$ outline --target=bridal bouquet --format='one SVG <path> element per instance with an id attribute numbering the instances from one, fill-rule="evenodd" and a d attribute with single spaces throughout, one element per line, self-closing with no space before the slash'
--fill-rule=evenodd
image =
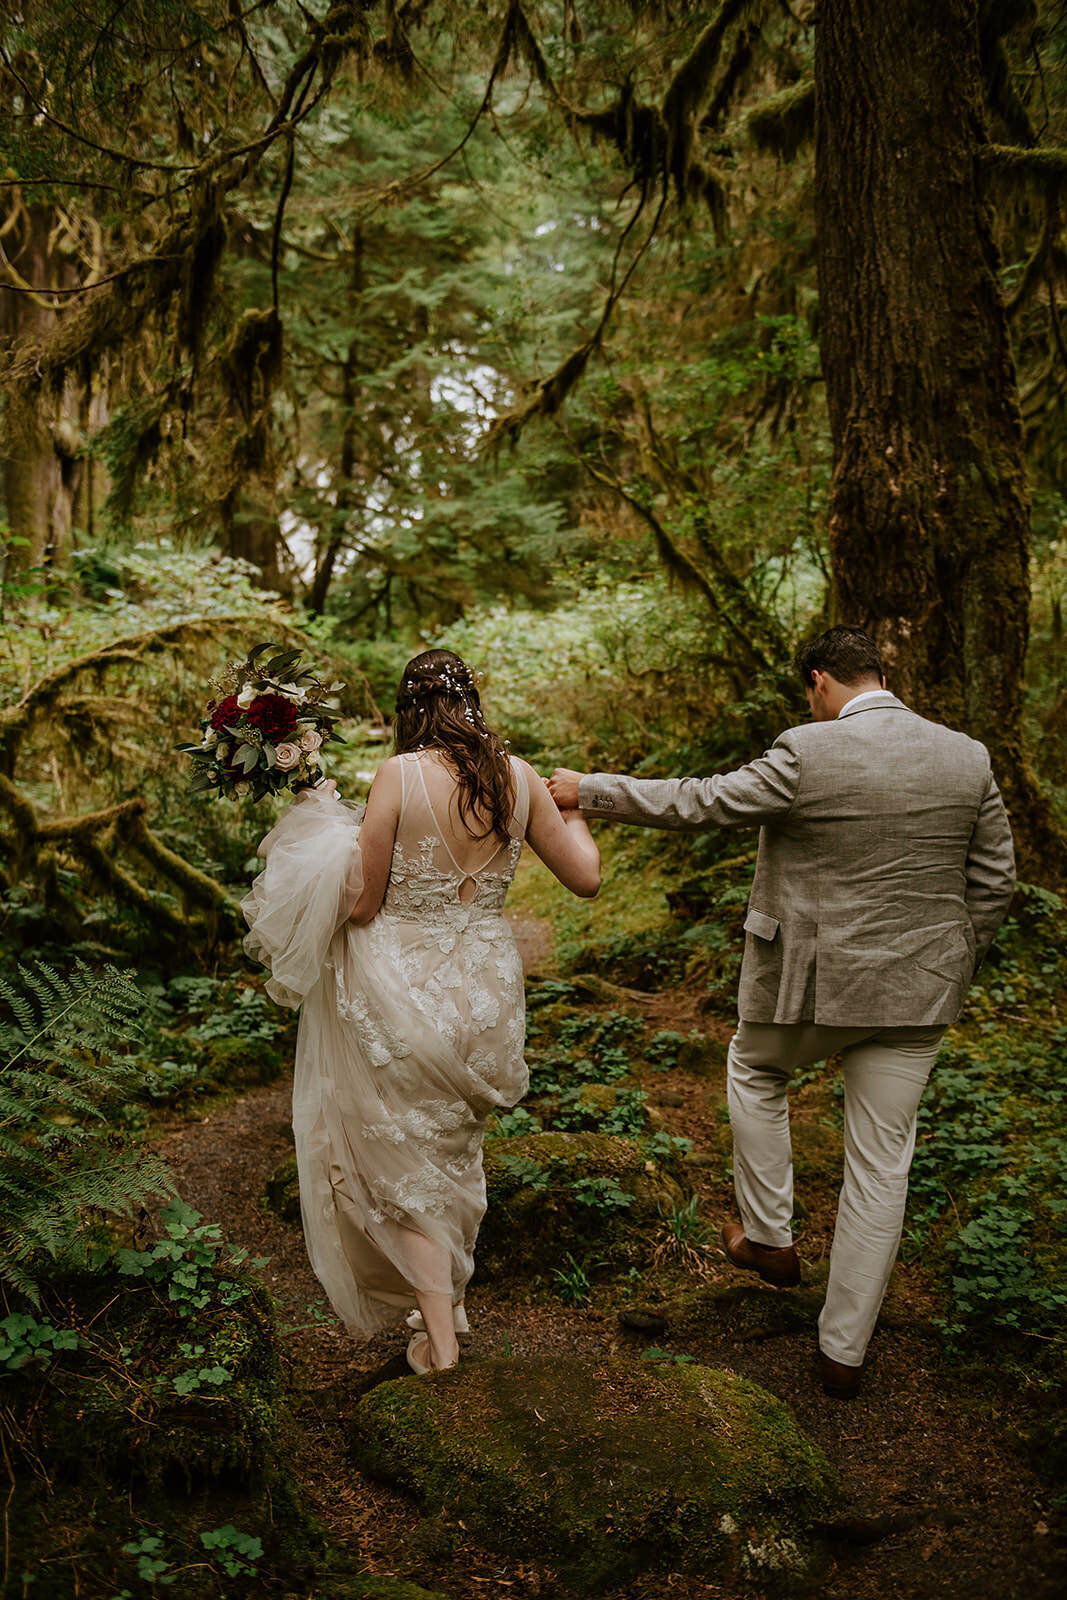
<path id="1" fill-rule="evenodd" d="M 191 792 L 232 799 L 248 795 L 253 799 L 314 783 L 321 777 L 320 750 L 327 741 L 344 742 L 334 727 L 340 715 L 326 703 L 344 684 L 323 682 L 315 674 L 299 666 L 301 651 L 283 649 L 270 642 L 257 645 L 244 662 L 231 662 L 210 681 L 216 695 L 208 701 L 200 742 L 177 747 L 192 758 Z"/>

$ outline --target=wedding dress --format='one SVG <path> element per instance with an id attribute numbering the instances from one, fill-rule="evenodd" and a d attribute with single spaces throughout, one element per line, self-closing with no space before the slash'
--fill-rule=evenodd
<path id="1" fill-rule="evenodd" d="M 435 814 L 426 780 L 428 763 L 439 795 L 444 761 L 432 750 L 400 756 L 403 797 L 385 897 L 380 910 L 365 927 L 346 920 L 362 886 L 358 814 L 322 790 L 305 791 L 258 847 L 267 864 L 241 905 L 250 929 L 244 948 L 272 970 L 266 991 L 283 1006 L 301 1006 L 295 1065 L 293 1120 L 304 1231 L 310 1261 L 337 1315 L 353 1334 L 365 1339 L 401 1318 L 417 1290 L 462 1299 L 486 1202 L 481 1147 L 486 1121 L 498 1107 L 512 1107 L 527 1090 L 522 964 L 502 906 L 520 854 L 530 811 L 524 769 L 512 760 L 515 802 L 506 845 L 493 836 L 477 846 L 439 802 Z M 485 857 L 470 870 L 473 850 Z"/>

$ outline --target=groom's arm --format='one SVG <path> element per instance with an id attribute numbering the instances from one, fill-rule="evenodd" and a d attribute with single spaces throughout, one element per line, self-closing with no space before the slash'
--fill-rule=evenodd
<path id="1" fill-rule="evenodd" d="M 799 785 L 800 759 L 788 743 L 781 740 L 762 757 L 730 773 L 703 778 L 645 779 L 602 773 L 565 775 L 567 782 L 556 783 L 556 773 L 548 784 L 555 798 L 557 788 L 566 795 L 577 777 L 577 801 L 584 815 L 681 831 L 696 831 L 706 827 L 753 827 L 782 819 L 794 803 Z"/>
<path id="2" fill-rule="evenodd" d="M 970 840 L 965 868 L 966 880 L 965 902 L 974 929 L 976 944 L 976 969 L 982 962 L 1009 908 L 1016 884 L 1012 833 L 1000 792 L 990 771 L 985 793 Z"/>

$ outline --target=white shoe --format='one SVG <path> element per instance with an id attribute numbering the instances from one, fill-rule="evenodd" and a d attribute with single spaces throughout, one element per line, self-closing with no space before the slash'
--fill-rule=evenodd
<path id="1" fill-rule="evenodd" d="M 406 1351 L 407 1362 L 413 1373 L 420 1375 L 424 1375 L 437 1371 L 446 1371 L 458 1365 L 459 1359 L 458 1353 L 453 1361 L 440 1368 L 435 1368 L 430 1363 L 425 1364 L 415 1359 L 413 1352 L 416 1346 L 425 1340 L 426 1346 L 426 1353 L 429 1354 L 429 1341 L 423 1334 L 415 1333 L 409 1341 Z"/>
<path id="2" fill-rule="evenodd" d="M 464 1305 L 460 1304 L 453 1307 L 453 1323 L 454 1331 L 458 1334 L 468 1334 L 470 1331 Z M 409 1313 L 405 1320 L 408 1327 L 419 1334 L 426 1332 L 425 1322 L 420 1311 L 416 1308 Z"/>

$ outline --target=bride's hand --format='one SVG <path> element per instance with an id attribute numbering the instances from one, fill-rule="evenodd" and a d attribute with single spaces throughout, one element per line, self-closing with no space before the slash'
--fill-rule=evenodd
<path id="1" fill-rule="evenodd" d="M 333 795 L 336 790 L 336 780 L 328 779 L 320 784 L 308 786 L 299 790 L 295 798 L 297 803 L 303 801 L 305 797 L 315 794 Z"/>
<path id="2" fill-rule="evenodd" d="M 583 774 L 575 770 L 556 768 L 546 783 L 549 791 L 559 810 L 563 813 L 579 810 L 579 781 Z"/>

